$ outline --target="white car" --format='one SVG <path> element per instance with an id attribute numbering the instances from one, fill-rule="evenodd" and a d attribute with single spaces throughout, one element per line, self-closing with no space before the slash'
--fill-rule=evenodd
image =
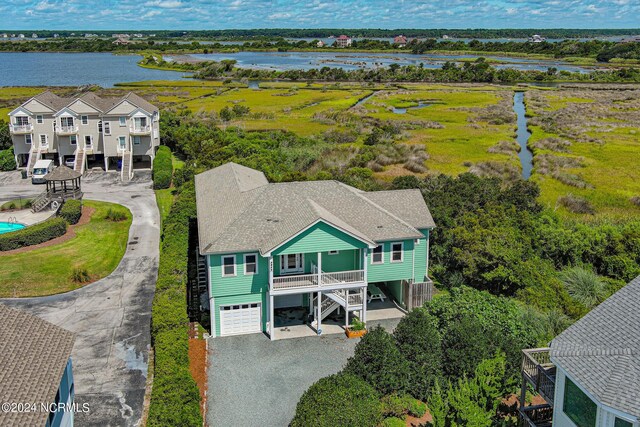
<path id="1" fill-rule="evenodd" d="M 75 167 L 75 157 L 68 157 L 65 161 L 65 166 L 66 166 L 72 169 Z"/>

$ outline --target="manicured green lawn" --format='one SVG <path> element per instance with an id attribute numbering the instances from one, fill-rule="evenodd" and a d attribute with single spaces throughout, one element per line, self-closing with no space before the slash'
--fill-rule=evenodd
<path id="1" fill-rule="evenodd" d="M 96 208 L 89 223 L 76 228 L 76 237 L 60 244 L 14 255 L 0 256 L 0 297 L 22 297 L 50 295 L 69 291 L 85 285 L 72 281 L 73 269 L 85 269 L 93 282 L 108 275 L 116 268 L 125 252 L 132 217 L 128 209 L 116 204 L 84 200 L 85 206 Z M 104 219 L 109 208 L 126 212 L 126 221 L 114 222 Z"/>
<path id="2" fill-rule="evenodd" d="M 32 198 L 18 198 L 20 199 L 16 199 L 10 200 L 4 203 L 0 206 L 0 211 L 2 211 L 10 209 L 22 209 L 31 206 Z"/>

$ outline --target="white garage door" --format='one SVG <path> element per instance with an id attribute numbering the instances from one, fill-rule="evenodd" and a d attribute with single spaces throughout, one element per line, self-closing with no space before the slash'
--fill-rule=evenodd
<path id="1" fill-rule="evenodd" d="M 302 306 L 302 294 L 295 294 L 291 295 L 278 296 L 274 297 L 274 308 L 298 307 Z"/>
<path id="2" fill-rule="evenodd" d="M 261 303 L 251 303 L 245 304 L 225 306 L 220 306 L 220 330 L 221 336 L 253 333 L 257 333 L 261 332 Z"/>

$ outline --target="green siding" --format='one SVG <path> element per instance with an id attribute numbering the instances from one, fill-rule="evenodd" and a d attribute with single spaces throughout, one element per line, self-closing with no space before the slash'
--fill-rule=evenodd
<path id="1" fill-rule="evenodd" d="M 391 263 L 391 244 L 400 241 L 388 242 L 383 242 L 383 264 L 371 264 L 372 251 L 370 250 L 367 257 L 368 269 L 368 282 L 384 282 L 398 280 L 408 280 L 413 278 L 413 264 L 414 240 L 403 240 L 404 248 L 403 261 Z M 421 241 L 420 245 L 424 245 L 425 241 Z"/>
<path id="2" fill-rule="evenodd" d="M 388 283 L 387 281 L 386 286 L 389 291 L 391 295 L 389 295 L 397 301 L 400 305 L 404 306 L 403 290 L 402 281 L 393 281 Z"/>
<path id="3" fill-rule="evenodd" d="M 346 250 L 341 252 L 340 250 L 338 254 L 331 255 L 326 252 L 322 254 L 322 270 L 326 272 L 347 271 L 355 270 L 360 268 L 359 256 L 361 256 L 359 250 Z"/>
<path id="4" fill-rule="evenodd" d="M 262 326 L 262 332 L 266 331 L 266 321 L 268 316 L 266 312 L 267 303 L 266 300 L 266 294 L 259 294 L 254 294 L 238 295 L 222 297 L 215 297 L 214 300 L 215 330 L 215 335 L 220 337 L 220 306 L 242 304 L 261 302 Z"/>
<path id="5" fill-rule="evenodd" d="M 367 247 L 365 243 L 323 222 L 319 222 L 305 231 L 296 236 L 288 242 L 279 247 L 273 251 L 273 255 L 303 253 L 311 253 L 324 252 L 332 250 L 348 250 Z"/>
<path id="6" fill-rule="evenodd" d="M 244 275 L 244 253 L 239 253 L 234 255 L 236 256 L 236 276 L 230 277 L 222 277 L 222 255 L 209 255 L 211 287 L 211 291 L 210 295 L 215 297 L 236 295 L 253 294 L 266 292 L 268 288 L 268 259 L 263 258 L 258 253 L 258 267 L 257 274 L 251 275 Z"/>
<path id="7" fill-rule="evenodd" d="M 428 246 L 429 230 L 420 230 L 426 237 L 426 239 L 419 239 L 419 243 L 415 245 L 415 281 L 420 282 L 425 280 L 427 276 L 428 260 L 428 252 L 427 254 Z"/>

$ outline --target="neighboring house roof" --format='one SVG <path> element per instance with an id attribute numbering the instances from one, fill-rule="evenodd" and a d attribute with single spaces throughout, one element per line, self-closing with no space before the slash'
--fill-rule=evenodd
<path id="1" fill-rule="evenodd" d="M 554 339 L 551 344 L 551 360 L 564 370 L 589 393 L 603 404 L 640 418 L 640 276 L 606 300 Z"/>
<path id="2" fill-rule="evenodd" d="M 54 403 L 57 391 L 74 343 L 74 334 L 30 314 L 0 304 L 0 341 L 2 345 L 0 349 L 0 385 L 0 401 L 20 403 Z M 37 411 L 24 413 L 0 411 L 0 425 L 45 425 L 49 414 L 38 407 Z"/>
<path id="3" fill-rule="evenodd" d="M 49 91 L 47 91 L 33 97 L 28 101 L 22 104 L 22 106 L 26 105 L 31 99 L 35 100 L 47 107 L 58 113 L 66 108 L 72 111 L 69 107 L 75 102 L 79 100 L 94 108 L 102 113 L 107 113 L 122 102 L 127 101 L 137 107 L 149 113 L 159 111 L 157 107 L 131 91 L 122 97 L 108 97 L 102 98 L 96 95 L 92 92 L 86 92 L 79 96 L 66 98 L 59 96 Z"/>
<path id="4" fill-rule="evenodd" d="M 195 179 L 200 249 L 201 253 L 225 253 L 258 250 L 264 255 L 269 253 L 291 238 L 319 221 L 327 223 L 372 246 L 375 242 L 419 238 L 424 236 L 418 229 L 435 227 L 433 219 L 419 191 L 411 190 L 375 192 L 364 192 L 336 181 L 319 181 L 274 183 L 270 184 L 261 172 L 233 163 L 229 163 L 197 175 Z"/>

